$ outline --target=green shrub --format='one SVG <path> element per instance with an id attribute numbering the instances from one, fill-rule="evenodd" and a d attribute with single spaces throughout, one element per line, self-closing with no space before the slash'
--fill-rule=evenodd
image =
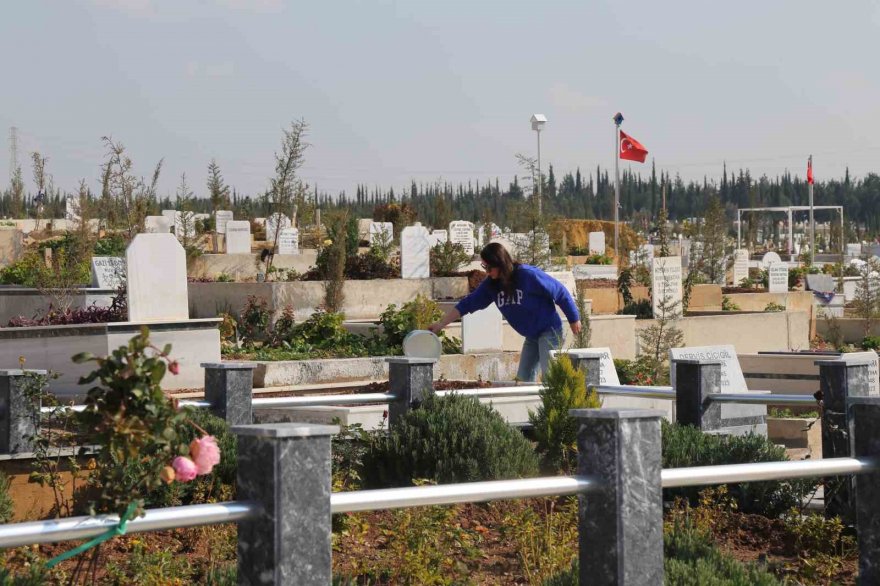
<path id="1" fill-rule="evenodd" d="M 402 352 L 403 341 L 407 334 L 414 330 L 423 330 L 442 317 L 443 313 L 436 301 L 427 298 L 419 294 L 414 300 L 404 303 L 399 310 L 395 304 L 390 304 L 380 316 L 380 321 L 384 334 L 386 345 L 398 353 Z M 445 353 L 461 353 L 460 341 L 446 336 L 445 332 L 441 332 L 439 336 Z"/>
<path id="2" fill-rule="evenodd" d="M 538 459 L 530 444 L 519 431 L 509 426 L 500 414 L 487 405 L 482 405 L 476 398 L 452 394 L 442 397 L 432 395 L 425 400 L 422 405 L 406 414 L 400 423 L 391 430 L 387 438 L 369 457 L 370 461 L 364 470 L 378 477 L 368 479 L 372 485 L 406 485 L 417 479 L 427 479 L 443 483 L 451 483 L 533 476 L 538 474 Z"/>
<path id="3" fill-rule="evenodd" d="M 9 523 L 14 515 L 15 508 L 15 504 L 10 495 L 9 490 L 11 479 L 4 473 L 0 471 L 0 523 Z"/>
<path id="4" fill-rule="evenodd" d="M 271 317 L 267 301 L 256 296 L 248 296 L 245 307 L 242 309 L 239 320 L 240 332 L 241 336 L 248 342 L 264 339 L 268 328 Z"/>
<path id="5" fill-rule="evenodd" d="M 673 424 L 662 421 L 662 465 L 664 469 L 671 468 L 777 461 L 786 461 L 785 448 L 774 444 L 764 437 L 752 434 L 744 436 L 730 436 L 707 434 L 692 426 Z M 739 510 L 745 513 L 755 513 L 774 518 L 796 505 L 813 490 L 814 482 L 810 480 L 791 480 L 793 481 L 745 483 L 728 485 L 728 492 L 737 502 Z M 664 498 L 671 501 L 676 497 L 685 497 L 692 503 L 697 503 L 698 488 L 665 489 Z"/>
<path id="6" fill-rule="evenodd" d="M 430 251 L 430 272 L 432 276 L 447 276 L 456 274 L 461 266 L 469 262 L 471 258 L 466 252 L 462 244 L 448 241 L 436 244 Z"/>
<path id="7" fill-rule="evenodd" d="M 784 305 L 781 305 L 774 302 L 769 302 L 765 307 L 763 311 L 766 312 L 784 312 L 786 308 Z"/>
<path id="8" fill-rule="evenodd" d="M 880 336 L 865 336 L 862 342 L 862 348 L 866 350 L 876 350 L 880 349 Z"/>
<path id="9" fill-rule="evenodd" d="M 571 472 L 575 465 L 577 456 L 577 435 L 578 423 L 568 414 L 571 409 L 597 408 L 602 405 L 595 390 L 587 391 L 584 370 L 575 369 L 568 355 L 562 353 L 558 358 L 551 361 L 547 372 L 543 378 L 543 388 L 540 393 L 541 403 L 536 412 L 529 412 L 529 419 L 534 428 L 534 434 L 537 441 L 537 451 L 541 456 L 544 467 L 553 471 Z"/>
<path id="10" fill-rule="evenodd" d="M 722 296 L 722 311 L 740 311 L 740 306 L 734 302 L 727 296 Z"/>
<path id="11" fill-rule="evenodd" d="M 111 234 L 98 239 L 94 244 L 94 256 L 111 256 L 124 257 L 127 245 L 125 238 L 122 234 Z"/>
<path id="12" fill-rule="evenodd" d="M 641 300 L 629 302 L 617 313 L 623 315 L 635 315 L 637 319 L 653 319 L 653 309 L 650 299 L 641 299 Z"/>

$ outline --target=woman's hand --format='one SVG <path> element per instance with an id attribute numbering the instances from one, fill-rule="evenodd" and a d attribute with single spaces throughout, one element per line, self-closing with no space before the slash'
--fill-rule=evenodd
<path id="1" fill-rule="evenodd" d="M 434 333 L 434 334 L 438 334 L 442 331 L 445 326 L 446 325 L 441 322 L 436 322 L 428 326 L 428 330 Z"/>
<path id="2" fill-rule="evenodd" d="M 582 326 L 580 321 L 576 321 L 578 322 L 574 322 L 570 323 L 570 325 L 572 332 L 576 335 L 580 334 L 581 330 L 582 330 Z"/>

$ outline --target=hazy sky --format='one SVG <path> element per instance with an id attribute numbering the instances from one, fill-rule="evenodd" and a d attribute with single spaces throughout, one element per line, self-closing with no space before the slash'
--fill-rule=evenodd
<path id="1" fill-rule="evenodd" d="M 613 165 L 614 132 L 611 118 L 618 109 L 626 116 L 623 128 L 650 149 L 648 164 L 633 166 L 649 173 L 651 156 L 659 167 L 688 178 L 720 176 L 722 162 L 775 176 L 787 169 L 803 176 L 807 154 L 813 153 L 816 179 L 842 175 L 847 164 L 857 177 L 880 167 L 880 2 L 760 1 L 727 2 L 446 0 L 389 2 L 250 0 L 1 0 L 0 45 L 3 67 L 0 88 L 0 128 L 4 140 L 11 125 L 19 127 L 19 160 L 37 148 L 47 157 L 56 184 L 71 191 L 83 177 L 95 188 L 104 151 L 100 138 L 107 134 L 127 145 L 138 173 L 147 175 L 158 159 L 166 158 L 160 193 L 173 192 L 182 171 L 202 195 L 208 161 L 215 156 L 229 183 L 247 194 L 266 189 L 283 127 L 302 116 L 312 127 L 303 178 L 323 191 L 354 190 L 357 182 L 404 188 L 411 181 L 500 179 L 503 186 L 518 172 L 515 153 L 534 154 L 536 141 L 528 118 L 538 111 L 550 119 L 542 135 L 542 163 L 552 162 L 558 174 L 579 166 L 584 173 Z M 0 179 L 7 186 L 8 148 L 3 140 Z M 27 188 L 34 188 L 26 165 Z"/>

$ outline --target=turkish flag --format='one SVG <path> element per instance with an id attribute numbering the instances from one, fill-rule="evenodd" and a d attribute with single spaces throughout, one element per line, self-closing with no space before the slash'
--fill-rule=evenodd
<path id="1" fill-rule="evenodd" d="M 626 134 L 621 129 L 620 134 L 620 158 L 644 163 L 648 152 L 644 146 L 635 139 Z"/>
<path id="2" fill-rule="evenodd" d="M 811 156 L 808 160 L 807 173 L 807 180 L 808 184 L 814 184 L 813 173 L 812 162 L 812 158 Z"/>

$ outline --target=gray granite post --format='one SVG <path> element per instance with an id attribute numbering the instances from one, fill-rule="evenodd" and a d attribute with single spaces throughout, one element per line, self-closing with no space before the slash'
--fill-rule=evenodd
<path id="1" fill-rule="evenodd" d="M 721 405 L 710 400 L 708 395 L 721 393 L 721 368 L 723 364 L 719 361 L 696 359 L 698 360 L 683 359 L 673 361 L 672 366 L 675 370 L 676 412 L 676 421 L 681 424 L 690 425 L 697 427 L 704 431 L 716 431 L 722 427 L 721 416 Z"/>
<path id="2" fill-rule="evenodd" d="M 868 361 L 835 359 L 815 361 L 815 365 L 819 366 L 820 389 L 822 396 L 822 410 L 821 414 L 823 458 L 849 457 L 851 453 L 851 443 L 847 432 L 850 424 L 847 411 L 847 399 L 858 397 L 866 397 L 874 391 L 869 370 L 871 363 Z M 826 514 L 830 516 L 840 516 L 845 523 L 850 524 L 855 522 L 853 496 L 854 481 L 852 476 L 824 478 Z"/>
<path id="3" fill-rule="evenodd" d="M 566 352 L 570 359 L 574 368 L 583 370 L 585 374 L 587 388 L 601 385 L 601 362 L 602 354 L 600 353 L 573 350 Z"/>
<path id="4" fill-rule="evenodd" d="M 854 476 L 856 525 L 859 549 L 859 584 L 880 584 L 880 472 Z M 880 397 L 860 397 L 848 399 L 847 408 L 849 416 L 852 456 L 861 459 L 877 459 L 880 454 Z"/>
<path id="5" fill-rule="evenodd" d="M 338 426 L 291 423 L 236 426 L 231 429 L 238 437 L 237 499 L 257 503 L 263 508 L 258 518 L 240 523 L 238 529 L 238 583 L 247 585 L 268 584 L 293 584 L 305 586 L 330 584 L 332 580 L 331 547 L 331 436 L 339 431 Z"/>
<path id="6" fill-rule="evenodd" d="M 400 357 L 390 357 L 385 359 L 389 366 L 389 379 L 390 393 L 395 394 L 398 399 L 389 403 L 389 428 L 393 427 L 409 410 L 419 405 L 428 395 L 433 394 L 433 370 L 436 359 Z"/>
<path id="7" fill-rule="evenodd" d="M 578 474 L 597 480 L 598 487 L 580 496 L 579 517 L 579 568 L 581 585 L 639 586 L 649 584 L 662 584 L 664 579 L 660 433 L 661 411 L 637 409 L 580 409 L 570 411 L 570 415 L 578 420 Z"/>
<path id="8" fill-rule="evenodd" d="M 38 370 L 5 369 L 0 371 L 0 454 L 11 454 L 33 452 L 33 441 L 39 429 L 40 401 L 33 402 L 25 396 L 26 373 L 45 376 L 48 371 Z"/>
<path id="9" fill-rule="evenodd" d="M 252 423 L 252 407 L 253 373 L 256 364 L 227 362 L 229 363 L 201 363 L 201 367 L 205 369 L 205 400 L 211 404 L 210 409 L 213 414 L 226 420 L 229 425 L 246 425 Z"/>

